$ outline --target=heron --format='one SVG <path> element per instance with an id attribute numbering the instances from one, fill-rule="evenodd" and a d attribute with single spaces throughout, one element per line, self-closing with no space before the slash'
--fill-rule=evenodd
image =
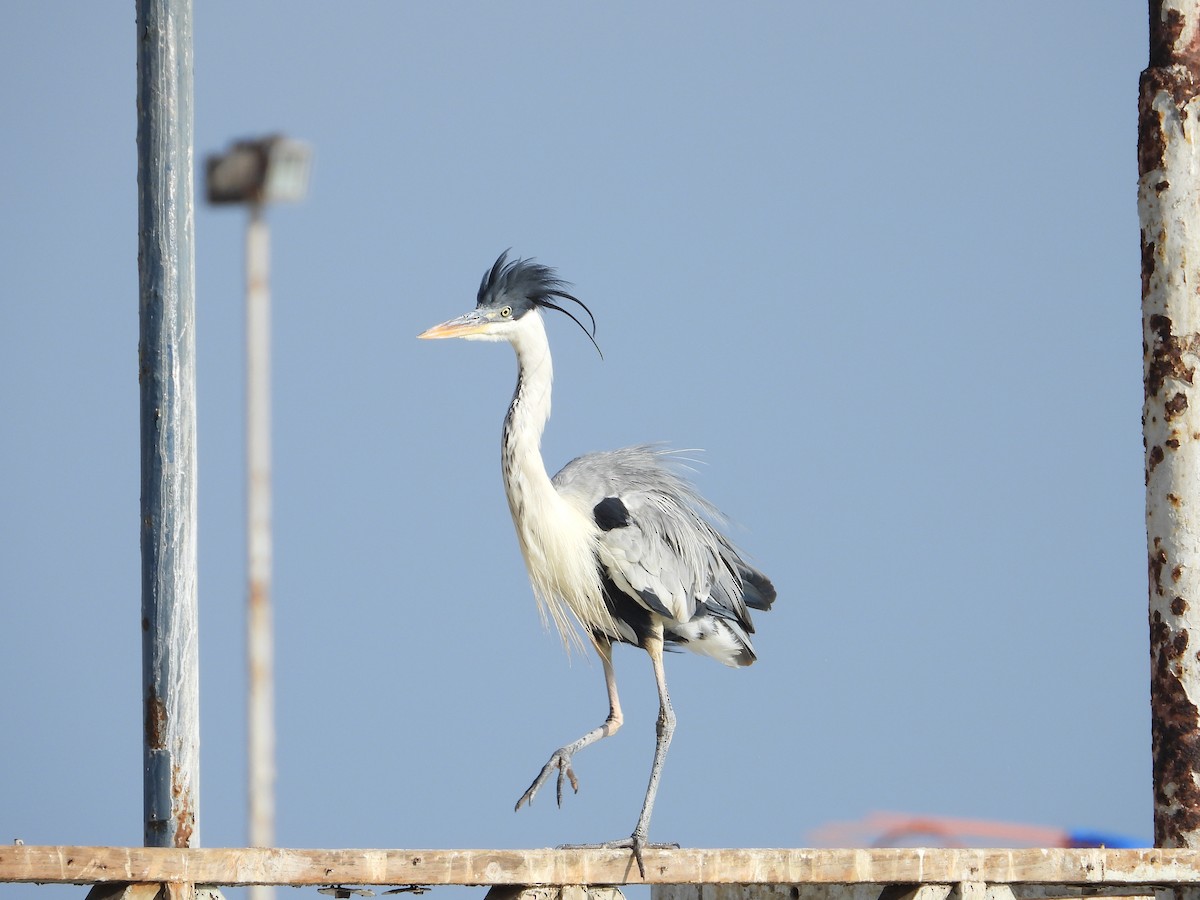
<path id="1" fill-rule="evenodd" d="M 643 850 L 677 845 L 648 843 L 648 830 L 665 758 L 676 724 L 664 674 L 664 649 L 684 648 L 735 668 L 756 661 L 750 636 L 754 631 L 749 609 L 769 610 L 777 594 L 771 580 L 749 563 L 719 527 L 726 520 L 679 471 L 672 450 L 651 444 L 586 454 L 569 462 L 551 479 L 542 458 L 540 443 L 551 410 L 552 362 L 543 311 L 557 311 L 570 317 L 596 345 L 594 315 L 553 269 L 530 259 L 509 259 L 506 250 L 482 276 L 475 309 L 422 332 L 422 339 L 458 338 L 511 343 L 517 358 L 517 384 L 503 424 L 501 464 L 504 487 L 521 550 L 543 619 L 554 622 L 566 646 L 590 644 L 601 660 L 610 709 L 603 723 L 553 752 L 514 808 L 530 805 L 541 787 L 556 774 L 557 802 L 561 808 L 565 783 L 579 791 L 572 760 L 582 749 L 616 732 L 624 722 L 613 667 L 613 644 L 622 643 L 642 648 L 650 658 L 659 701 L 654 754 L 642 808 L 630 838 L 582 846 L 630 850 L 644 878 Z M 567 304 L 575 304 L 591 323 L 588 329 Z"/>

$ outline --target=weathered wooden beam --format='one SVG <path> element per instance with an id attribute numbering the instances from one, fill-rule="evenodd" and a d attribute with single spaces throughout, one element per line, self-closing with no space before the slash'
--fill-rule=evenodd
<path id="1" fill-rule="evenodd" d="M 955 887 L 949 884 L 902 885 L 800 883 L 788 885 L 702 884 L 654 884 L 651 889 L 651 900 L 949 900 Z M 988 900 L 1080 900 L 1084 897 L 1107 900 L 1157 900 L 1153 887 L 1118 885 L 1058 886 L 1014 884 L 988 885 L 985 894 Z"/>
<path id="2" fill-rule="evenodd" d="M 485 895 L 484 900 L 625 900 L 624 894 L 616 886 L 542 885 L 532 887 L 512 885 L 493 886 Z"/>
<path id="3" fill-rule="evenodd" d="M 94 885 L 84 900 L 223 900 L 223 896 L 217 887 L 198 887 L 190 883 L 168 882 L 170 883 L 137 883 L 133 884 L 117 883 L 103 883 Z"/>
<path id="4" fill-rule="evenodd" d="M 806 883 L 801 884 L 655 884 L 651 890 L 651 900 L 948 900 L 953 886 L 949 884 L 891 885 L 883 886 L 871 883 L 851 884 Z"/>
<path id="5" fill-rule="evenodd" d="M 651 900 L 957 900 L 956 886 L 951 884 L 900 884 L 883 886 L 873 883 L 845 884 L 821 883 L 802 883 L 798 884 L 656 884 L 651 886 Z M 984 893 L 987 900 L 1081 900 L 1085 897 L 1095 900 L 1157 900 L 1154 887 L 1116 884 L 1054 885 L 1013 883 L 987 885 Z"/>
<path id="6" fill-rule="evenodd" d="M 932 884 L 953 883 L 1087 885 L 1200 885 L 1200 851 L 1186 849 L 1107 850 L 1103 849 L 693 849 L 645 851 L 646 877 L 642 880 L 629 852 L 609 850 L 351 850 L 16 846 L 0 846 L 0 882 L 85 883 L 122 882 L 194 883 L 223 886 L 262 884 L 287 885 L 497 885 L 593 885 L 639 883 L 676 884 Z"/>

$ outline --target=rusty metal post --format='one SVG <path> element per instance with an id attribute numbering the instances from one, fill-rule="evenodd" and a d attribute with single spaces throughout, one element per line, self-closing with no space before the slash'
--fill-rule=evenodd
<path id="1" fill-rule="evenodd" d="M 1155 844 L 1160 847 L 1200 848 L 1200 404 L 1195 377 L 1200 351 L 1200 158 L 1200 0 L 1150 0 L 1149 64 L 1140 77 L 1138 154 L 1139 172 L 1138 198 L 1141 238 L 1145 404 L 1143 412 L 1148 552 Z"/>
<path id="2" fill-rule="evenodd" d="M 271 505 L 271 454 L 269 234 L 261 202 L 251 203 L 246 239 L 246 311 L 247 379 L 246 383 L 248 603 L 247 607 L 249 788 L 249 844 L 254 847 L 274 846 L 274 816 L 275 754 L 273 668 L 273 633 L 271 599 L 272 551 Z M 268 900 L 275 895 L 273 887 L 260 885 L 249 888 L 252 900 Z"/>
<path id="3" fill-rule="evenodd" d="M 196 475 L 196 422 L 194 328 L 192 0 L 136 0 L 139 248 L 142 611 L 144 732 L 144 839 L 147 846 L 184 848 L 199 845 L 199 719 L 197 630 Z"/>

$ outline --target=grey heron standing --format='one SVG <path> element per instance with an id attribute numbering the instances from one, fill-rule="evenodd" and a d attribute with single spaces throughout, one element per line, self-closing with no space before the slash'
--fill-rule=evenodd
<path id="1" fill-rule="evenodd" d="M 502 472 L 508 502 L 532 586 L 543 613 L 555 622 L 565 643 L 578 642 L 581 628 L 602 661 L 610 712 L 602 724 L 554 752 L 515 806 L 529 804 L 545 782 L 557 772 L 557 800 L 561 806 L 564 781 L 579 790 L 571 760 L 581 749 L 616 732 L 623 722 L 612 662 L 612 643 L 631 643 L 650 655 L 659 698 L 655 753 L 642 810 L 630 838 L 592 846 L 631 849 L 644 878 L 643 850 L 649 847 L 647 833 L 663 763 L 676 724 L 662 667 L 664 645 L 678 645 L 737 668 L 756 660 L 749 635 L 754 631 L 748 608 L 768 610 L 777 595 L 770 580 L 747 562 L 713 523 L 721 516 L 669 463 L 670 452 L 654 446 L 639 446 L 578 456 L 550 479 L 541 456 L 540 441 L 551 407 L 552 362 L 541 310 L 556 310 L 570 316 L 594 342 L 595 320 L 586 304 L 571 295 L 553 270 L 528 259 L 508 260 L 505 252 L 483 277 L 474 310 L 424 331 L 419 337 L 510 342 L 518 359 L 518 381 L 502 430 Z M 591 332 L 563 304 L 565 300 L 579 305 L 591 320 Z"/>

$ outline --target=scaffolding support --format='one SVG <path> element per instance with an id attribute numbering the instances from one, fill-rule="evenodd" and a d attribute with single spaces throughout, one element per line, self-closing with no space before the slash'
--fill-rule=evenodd
<path id="1" fill-rule="evenodd" d="M 1145 402 L 1143 412 L 1149 583 L 1152 742 L 1155 844 L 1161 847 L 1200 848 L 1200 555 L 1200 404 L 1195 377 L 1200 351 L 1200 163 L 1196 151 L 1200 117 L 1200 0 L 1149 0 L 1149 64 L 1140 77 L 1138 120 L 1139 208 L 1141 244 Z"/>
<path id="2" fill-rule="evenodd" d="M 194 292 L 192 0 L 137 0 L 137 104 L 140 424 L 141 432 L 141 511 L 144 740 L 144 839 L 147 847 L 188 848 L 199 844 L 199 740 L 196 507 L 196 437 Z"/>

